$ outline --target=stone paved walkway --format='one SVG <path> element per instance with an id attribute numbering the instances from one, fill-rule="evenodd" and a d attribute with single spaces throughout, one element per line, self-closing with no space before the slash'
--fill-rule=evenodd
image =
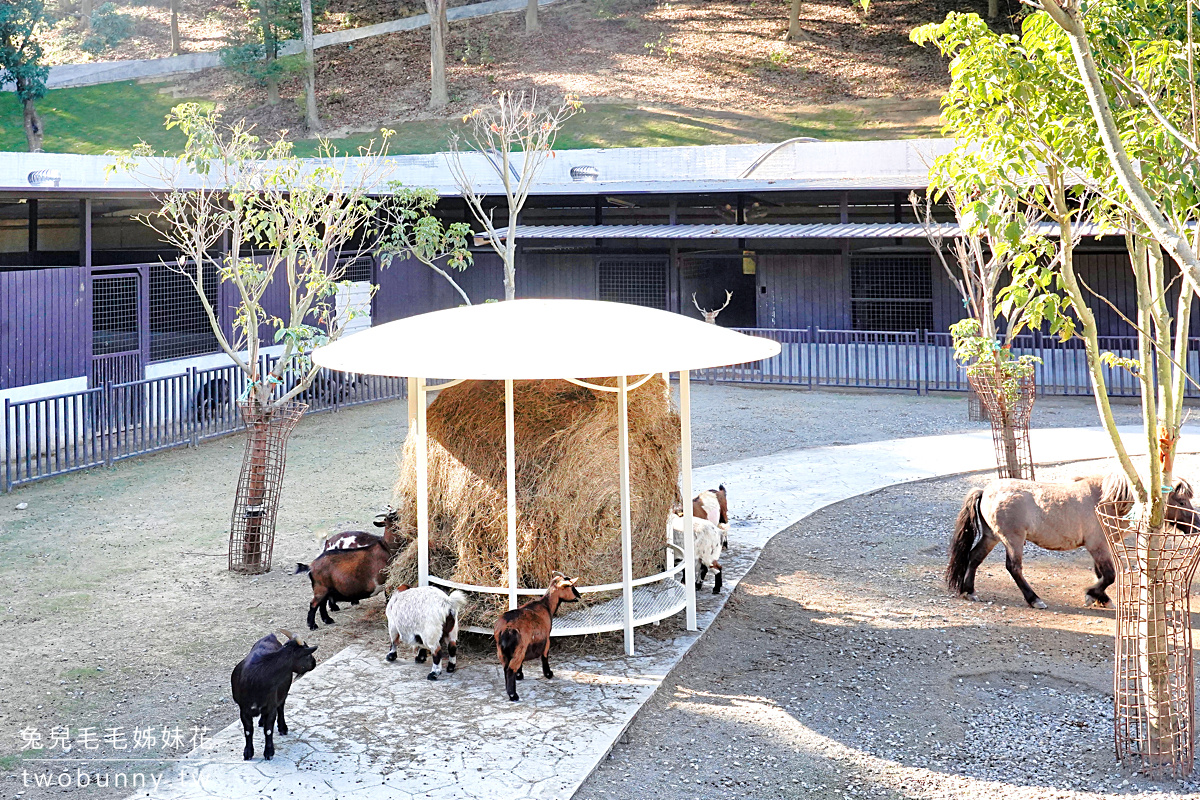
<path id="1" fill-rule="evenodd" d="M 446 798 L 489 800 L 568 799 L 607 753 L 640 708 L 700 635 L 686 633 L 670 639 L 638 634 L 635 656 L 551 656 L 557 678 L 546 682 L 535 668 L 520 686 L 521 702 L 507 702 L 499 666 L 492 661 L 460 660 L 460 671 L 434 683 L 424 679 L 428 666 L 384 661 L 386 635 L 381 629 L 378 643 L 349 646 L 294 684 L 288 707 L 291 734 L 278 740 L 274 761 L 241 761 L 241 725 L 235 721 L 211 739 L 211 749 L 199 749 L 183 759 L 150 796 L 167 800 L 222 798 L 275 798 L 400 800 Z M 826 505 L 896 483 L 994 467 L 991 433 L 983 432 L 799 450 L 696 469 L 695 487 L 725 483 L 730 490 L 732 526 L 723 595 L 699 594 L 700 630 L 706 629 L 770 537 Z M 1106 457 L 1111 450 L 1099 429 L 1043 429 L 1033 431 L 1033 451 L 1039 463 Z M 1122 430 L 1131 452 L 1145 452 L 1138 429 Z M 1200 430 L 1188 429 L 1184 443 L 1194 442 Z M 261 731 L 255 745 L 261 751 Z"/>

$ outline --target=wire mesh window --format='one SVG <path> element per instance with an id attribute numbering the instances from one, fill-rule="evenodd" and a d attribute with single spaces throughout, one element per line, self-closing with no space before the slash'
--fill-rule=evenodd
<path id="1" fill-rule="evenodd" d="M 852 326 L 854 330 L 893 331 L 914 331 L 933 328 L 931 262 L 929 256 L 884 255 L 880 256 L 855 256 L 851 262 L 851 300 Z"/>
<path id="2" fill-rule="evenodd" d="M 217 340 L 211 329 L 207 314 L 193 285 L 188 277 L 162 264 L 150 266 L 149 288 L 150 360 L 155 361 L 212 353 L 218 350 Z M 209 303 L 218 308 L 218 277 L 211 267 L 204 271 L 204 290 Z"/>
<path id="3" fill-rule="evenodd" d="M 100 275 L 93 277 L 93 299 L 92 318 L 93 336 L 92 353 L 96 356 L 139 350 L 138 331 L 138 276 L 133 274 Z"/>
<path id="4" fill-rule="evenodd" d="M 651 257 L 598 258 L 599 300 L 625 303 L 665 310 L 667 302 L 667 259 Z"/>
<path id="5" fill-rule="evenodd" d="M 343 280 L 358 282 L 371 282 L 373 275 L 373 258 L 369 255 L 361 255 L 356 257 L 344 257 L 339 259 L 339 266 L 344 267 Z"/>

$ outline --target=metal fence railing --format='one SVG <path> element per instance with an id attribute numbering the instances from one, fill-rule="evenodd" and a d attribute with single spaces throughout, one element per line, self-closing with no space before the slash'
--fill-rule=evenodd
<path id="1" fill-rule="evenodd" d="M 0 429 L 0 477 L 5 491 L 40 479 L 176 447 L 189 446 L 243 429 L 237 403 L 245 383 L 236 367 L 227 366 L 121 383 L 109 382 L 96 388 L 34 400 L 4 400 Z M 968 390 L 965 373 L 955 361 L 949 333 L 826 330 L 813 327 L 804 329 L 737 329 L 744 333 L 780 341 L 781 354 L 760 362 L 696 371 L 697 380 L 789 386 L 891 389 L 921 393 Z M 1038 334 L 1015 336 L 1013 352 L 1038 356 L 1042 363 L 1036 367 L 1037 391 L 1044 395 L 1092 395 L 1085 352 L 1079 340 L 1064 342 Z M 406 396 L 406 379 L 347 374 L 322 370 L 314 383 L 297 397 L 315 413 Z M 1103 367 L 1111 396 L 1137 397 L 1140 389 L 1137 379 L 1121 368 Z M 1122 357 L 1136 357 L 1137 337 L 1101 337 L 1101 348 Z M 1200 338 L 1189 339 L 1188 370 L 1193 377 L 1200 375 Z M 284 388 L 293 388 L 300 376 L 289 370 L 284 376 Z M 1200 390 L 1187 383 L 1186 397 L 1200 398 Z M 263 357 L 263 372 L 275 365 L 274 357 Z"/>
<path id="2" fill-rule="evenodd" d="M 908 390 L 920 393 L 935 391 L 968 391 L 967 375 L 954 359 L 952 340 L 950 333 L 827 330 L 813 327 L 805 329 L 736 329 L 747 334 L 771 339 L 781 343 L 781 354 L 764 361 L 698 371 L 693 377 L 700 380 L 815 387 L 820 386 Z M 1080 339 L 1061 342 L 1055 337 L 1026 333 L 1013 338 L 1013 353 L 1035 355 L 1042 361 L 1034 368 L 1038 393 L 1045 395 L 1093 395 L 1085 350 Z M 1123 368 L 1103 366 L 1110 397 L 1138 397 L 1141 391 L 1138 379 Z M 1100 349 L 1122 357 L 1137 357 L 1136 336 L 1100 336 Z M 1195 378 L 1200 376 L 1200 338 L 1191 338 L 1188 349 L 1188 373 Z M 1185 393 L 1188 398 L 1200 398 L 1200 390 L 1188 382 Z"/>
<path id="3" fill-rule="evenodd" d="M 107 382 L 95 388 L 50 397 L 27 400 L 4 399 L 0 431 L 0 475 L 5 492 L 28 483 L 77 470 L 111 465 L 117 461 L 173 448 L 197 445 L 202 441 L 234 433 L 244 428 L 237 405 L 246 381 L 233 365 L 119 383 Z M 315 382 L 296 398 L 309 404 L 309 414 L 407 396 L 404 378 L 350 375 L 321 370 Z M 286 372 L 284 386 L 289 390 L 295 386 L 299 375 Z M 274 365 L 276 357 L 263 357 L 263 373 Z"/>

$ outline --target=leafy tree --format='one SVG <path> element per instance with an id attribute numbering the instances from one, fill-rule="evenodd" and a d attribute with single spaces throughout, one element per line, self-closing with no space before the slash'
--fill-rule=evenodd
<path id="1" fill-rule="evenodd" d="M 11 83 L 23 109 L 23 124 L 29 152 L 41 152 L 44 134 L 41 120 L 35 104 L 45 96 L 49 67 L 42 63 L 43 49 L 37 38 L 38 27 L 44 23 L 45 11 L 44 0 L 5 0 L 0 6 L 0 83 Z"/>
<path id="2" fill-rule="evenodd" d="M 1170 487 L 1186 382 L 1187 336 L 1194 293 L 1200 288 L 1197 242 L 1187 234 L 1200 209 L 1196 177 L 1200 147 L 1192 3 L 1045 0 L 1023 21 L 1019 35 L 996 35 L 975 15 L 950 14 L 944 22 L 914 30 L 914 41 L 935 44 L 951 59 L 952 86 L 942 104 L 945 126 L 965 143 L 938 164 L 942 185 L 995 187 L 1039 209 L 1061 229 L 1049 259 L 1031 260 L 1023 270 L 1014 270 L 1010 294 L 1056 290 L 1066 295 L 1084 341 L 1097 407 L 1119 461 L 1144 509 L 1149 536 L 1140 557 L 1139 662 L 1147 679 L 1137 698 L 1146 721 L 1149 752 L 1141 754 L 1155 763 L 1169 763 L 1184 756 L 1182 708 L 1170 697 L 1168 679 L 1172 645 L 1167 641 L 1166 598 L 1152 587 L 1159 585 L 1165 505 L 1163 487 Z M 1137 353 L 1132 357 L 1101 352 L 1095 318 L 1086 301 L 1095 294 L 1075 272 L 1074 253 L 1084 222 L 1126 237 L 1137 294 Z M 1149 454 L 1139 471 L 1119 438 L 1108 401 L 1104 367 L 1127 369 L 1140 380 L 1144 433 Z M 1162 254 L 1173 261 L 1182 282 L 1173 317 L 1167 294 L 1173 281 Z M 1035 280 L 1049 268 L 1055 283 Z"/>
<path id="3" fill-rule="evenodd" d="M 1069 317 L 1060 313 L 1060 297 L 1055 292 L 1002 288 L 1001 281 L 1015 269 L 1025 275 L 1029 262 L 1045 256 L 1045 239 L 1037 234 L 1040 214 L 1022 204 L 1017 195 L 992 187 L 977 185 L 940 187 L 935 183 L 922 204 L 914 192 L 909 201 L 949 279 L 962 297 L 968 317 L 951 327 L 956 360 L 965 366 L 973 387 L 981 383 L 987 388 L 989 417 L 994 429 L 999 431 L 1003 445 L 1005 474 L 1010 477 L 1030 477 L 1022 468 L 1016 425 L 1020 412 L 1020 381 L 1032 376 L 1039 358 L 1013 355 L 1011 348 L 1015 336 L 1030 325 L 1037 327 L 1051 319 L 1051 331 L 1069 337 L 1072 331 Z M 934 216 L 934 205 L 940 199 L 948 202 L 959 225 L 958 235 L 948 238 Z M 1006 321 L 1002 342 L 996 322 L 1000 317 Z M 1035 276 L 1049 282 L 1049 274 Z"/>
<path id="4" fill-rule="evenodd" d="M 544 109 L 539 106 L 536 93 L 497 92 L 493 106 L 476 109 L 462 119 L 469 129 L 464 143 L 456 134 L 451 140 L 450 168 L 461 193 L 492 248 L 503 259 L 505 300 L 515 299 L 516 267 L 516 229 L 520 212 L 546 160 L 551 157 L 558 132 L 567 120 L 582 110 L 582 105 L 574 96 L 566 95 L 558 105 Z M 464 145 L 467 152 L 477 154 L 489 168 L 507 200 L 507 225 L 498 226 L 493 218 L 493 211 L 485 207 L 485 199 L 491 192 L 478 182 L 479 175 L 464 162 Z"/>
<path id="5" fill-rule="evenodd" d="M 395 258 L 415 258 L 448 281 L 467 306 L 472 304 L 470 298 L 453 277 L 450 270 L 463 271 L 471 265 L 473 257 L 469 249 L 471 233 L 470 226 L 465 222 L 445 225 L 433 214 L 439 197 L 435 189 L 423 188 L 406 188 L 395 182 L 392 186 L 394 193 L 380 204 L 381 232 L 378 248 L 385 265 L 389 264 Z"/>
<path id="6" fill-rule="evenodd" d="M 228 68 L 245 75 L 268 89 L 268 104 L 275 105 L 279 102 L 278 84 L 281 77 L 297 65 L 280 60 L 280 48 L 285 41 L 302 38 L 304 25 L 303 0 L 241 0 L 243 7 L 252 17 L 247 37 L 222 51 L 223 64 Z M 315 21 L 324 14 L 329 0 L 312 0 L 312 16 Z"/>
<path id="7" fill-rule="evenodd" d="M 173 109 L 166 122 L 186 135 L 184 153 L 174 160 L 144 159 L 152 153 L 144 143 L 130 153 L 119 154 L 113 168 L 129 172 L 156 191 L 159 210 L 138 218 L 180 255 L 166 266 L 186 277 L 194 288 L 218 343 L 245 379 L 244 411 L 248 419 L 248 452 L 239 483 L 258 510 L 279 493 L 268 491 L 264 463 L 270 417 L 311 386 L 319 371 L 308 358 L 312 349 L 337 339 L 364 309 L 338 308 L 338 293 L 346 289 L 345 265 L 366 250 L 377 204 L 370 194 L 390 170 L 384 151 L 391 132 L 385 130 L 383 149 L 364 148 L 352 163 L 323 142 L 317 159 L 295 158 L 287 141 L 264 146 L 242 122 L 225 126 L 216 112 L 185 103 Z M 237 300 L 231 325 L 204 292 L 205 276 L 215 274 L 233 289 Z M 269 286 L 286 283 L 286 312 L 278 316 L 263 304 Z M 265 338 L 283 347 L 277 362 L 264 372 L 259 355 Z M 254 525 L 274 519 L 274 513 L 256 513 Z M 254 536 L 274 533 L 256 530 Z"/>

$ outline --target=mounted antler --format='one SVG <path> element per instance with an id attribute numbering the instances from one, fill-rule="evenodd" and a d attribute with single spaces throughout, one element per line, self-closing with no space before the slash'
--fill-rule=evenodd
<path id="1" fill-rule="evenodd" d="M 724 310 L 729 304 L 732 298 L 732 292 L 726 289 L 726 301 L 720 308 L 713 310 L 707 310 L 700 307 L 696 299 L 695 291 L 692 296 L 693 302 L 695 306 L 702 314 L 705 322 L 715 324 L 716 318 L 720 312 Z"/>

